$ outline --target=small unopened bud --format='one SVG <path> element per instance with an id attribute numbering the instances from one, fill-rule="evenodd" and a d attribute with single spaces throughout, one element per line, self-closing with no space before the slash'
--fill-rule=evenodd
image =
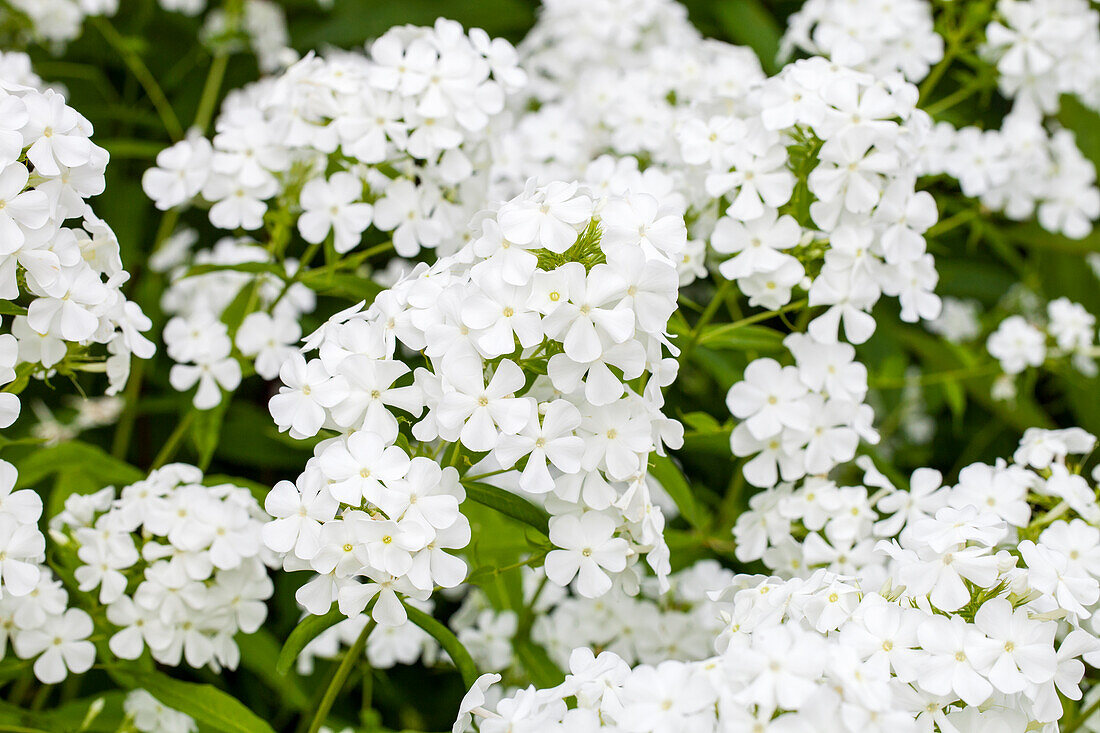
<path id="1" fill-rule="evenodd" d="M 93 721 L 95 720 L 105 707 L 105 698 L 101 697 L 93 701 L 83 719 L 79 730 L 83 731 L 89 728 Z"/>

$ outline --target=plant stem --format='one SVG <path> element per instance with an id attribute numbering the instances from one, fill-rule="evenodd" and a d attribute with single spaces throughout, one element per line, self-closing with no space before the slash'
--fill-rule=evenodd
<path id="1" fill-rule="evenodd" d="M 141 390 L 142 378 L 144 370 L 144 361 L 131 359 L 131 371 L 124 395 L 124 409 L 117 424 L 113 437 L 111 452 L 114 457 L 125 460 L 137 415 L 138 401 Z"/>
<path id="2" fill-rule="evenodd" d="M 358 638 L 345 654 L 334 674 L 319 704 L 316 712 L 308 729 L 308 733 L 317 733 L 325 721 L 336 697 L 339 693 L 352 669 L 363 656 L 365 646 L 368 637 L 377 623 L 371 618 L 364 627 Z"/>
<path id="3" fill-rule="evenodd" d="M 1095 713 L 1100 706 L 1100 698 L 1094 701 L 1068 726 L 1062 729 L 1062 733 L 1073 733 Z"/>
<path id="4" fill-rule="evenodd" d="M 219 50 L 215 55 L 210 66 L 194 121 L 193 126 L 200 134 L 204 134 L 212 120 L 229 60 L 229 54 L 224 50 Z"/>
<path id="5" fill-rule="evenodd" d="M 141 86 L 160 117 L 165 129 L 174 142 L 184 138 L 184 130 L 175 112 L 155 77 L 138 54 L 126 45 L 126 40 L 104 16 L 91 17 L 91 21 L 99 31 L 110 46 L 118 53 L 133 76 Z"/>
<path id="6" fill-rule="evenodd" d="M 704 343 L 746 326 L 777 317 L 787 312 L 805 307 L 809 300 L 804 298 L 788 304 L 776 310 L 759 313 L 746 317 L 732 323 L 716 327 L 712 332 L 700 337 L 700 343 Z"/>
<path id="7" fill-rule="evenodd" d="M 941 235 L 964 224 L 977 216 L 980 211 L 976 208 L 966 209 L 936 223 L 925 232 L 925 237 L 933 237 Z"/>
<path id="8" fill-rule="evenodd" d="M 698 343 L 703 329 L 712 319 L 720 306 L 724 301 L 727 291 L 733 286 L 733 280 L 724 280 L 715 293 L 691 331 L 687 345 L 685 347 L 685 351 L 689 350 Z"/>
<path id="9" fill-rule="evenodd" d="M 197 414 L 196 410 L 191 410 L 179 422 L 173 432 L 169 437 L 158 453 L 150 467 L 150 471 L 156 469 L 164 465 L 174 456 L 188 431 Z"/>

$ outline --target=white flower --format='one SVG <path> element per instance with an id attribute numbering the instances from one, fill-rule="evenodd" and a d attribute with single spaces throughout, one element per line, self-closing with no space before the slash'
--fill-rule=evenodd
<path id="1" fill-rule="evenodd" d="M 598 597 L 608 592 L 612 586 L 612 581 L 607 572 L 616 573 L 625 569 L 628 547 L 625 540 L 614 536 L 616 529 L 614 522 L 602 514 L 595 512 L 587 512 L 582 515 L 565 515 L 552 518 L 550 525 L 550 540 L 558 548 L 548 553 L 545 564 L 547 576 L 558 585 L 566 586 L 577 576 L 577 591 L 586 597 Z"/>
<path id="2" fill-rule="evenodd" d="M 93 631 L 92 618 L 82 610 L 71 608 L 47 628 L 22 631 L 14 640 L 17 653 L 24 658 L 39 655 L 33 666 L 35 675 L 43 684 L 55 684 L 65 679 L 69 672 L 80 674 L 91 668 L 95 658 L 95 646 L 87 640 Z"/>
<path id="3" fill-rule="evenodd" d="M 303 187 L 300 200 L 303 212 L 298 221 L 299 230 L 306 242 L 321 243 L 329 232 L 333 233 L 335 250 L 339 253 L 347 253 L 359 243 L 361 235 L 370 225 L 374 208 L 370 204 L 357 201 L 362 197 L 363 183 L 351 173 L 338 172 L 326 181 L 322 179 L 312 179 Z"/>
<path id="4" fill-rule="evenodd" d="M 1037 328 L 1031 325 L 1022 316 L 1010 316 L 1003 321 L 989 338 L 987 342 L 989 353 L 1000 362 L 1003 370 L 1009 374 L 1017 374 L 1025 370 L 1028 366 L 1039 367 L 1046 358 L 1045 335 Z"/>

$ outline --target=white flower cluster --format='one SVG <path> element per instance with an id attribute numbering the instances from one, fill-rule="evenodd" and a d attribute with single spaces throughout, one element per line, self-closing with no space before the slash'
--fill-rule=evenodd
<path id="1" fill-rule="evenodd" d="M 24 28 L 34 40 L 57 44 L 72 41 L 81 34 L 84 20 L 87 16 L 104 15 L 113 15 L 117 10 L 118 0 L 8 0 L 0 10 L 0 23 L 7 27 Z"/>
<path id="2" fill-rule="evenodd" d="M 579 178 L 594 189 L 619 193 L 626 189 L 653 194 L 666 206 L 680 208 L 690 224 L 709 201 L 700 183 L 686 176 L 675 132 L 696 104 L 712 104 L 720 108 L 737 107 L 746 89 L 764 77 L 758 58 L 749 49 L 703 38 L 687 19 L 683 6 L 669 0 L 653 0 L 625 5 L 614 2 L 591 3 L 561 0 L 543 5 L 538 21 L 519 48 L 530 77 L 529 99 L 517 98 L 512 125 L 494 135 L 493 177 L 501 198 L 512 196 L 531 176 L 544 183 L 557 179 Z M 683 286 L 704 275 L 705 239 L 691 238 L 676 260 Z"/>
<path id="3" fill-rule="evenodd" d="M 1095 166 L 1078 149 L 1072 132 L 1063 128 L 1049 134 L 1038 116 L 1026 111 L 1015 111 L 1005 118 L 1001 129 L 982 130 L 971 125 L 958 130 L 946 122 L 939 122 L 926 139 L 921 158 L 921 175 L 946 174 L 958 180 L 963 195 L 976 198 L 985 206 L 1013 220 L 1022 221 L 1035 216 L 1044 229 L 1080 240 L 1092 231 L 1093 221 L 1100 217 L 1100 191 L 1097 187 Z"/>
<path id="4" fill-rule="evenodd" d="M 985 28 L 986 41 L 982 54 L 997 65 L 999 90 L 1020 108 L 1050 114 L 1058 111 L 1061 94 L 1073 94 L 1092 109 L 1100 110 L 1100 13 L 1086 0 L 997 0 L 996 19 Z"/>
<path id="5" fill-rule="evenodd" d="M 311 612 L 324 613 L 335 598 L 348 616 L 360 612 L 371 595 L 385 590 L 373 613 L 380 623 L 402 623 L 405 617 L 393 590 L 425 599 L 435 586 L 453 587 L 465 579 L 465 563 L 443 551 L 466 546 L 470 528 L 458 508 L 465 496 L 455 464 L 544 503 L 552 515 L 548 534 L 556 548 L 545 559 L 551 580 L 564 587 L 576 578 L 578 592 L 591 597 L 608 592 L 615 577 L 636 588 L 635 562 L 645 552 L 660 577 L 668 573 L 662 514 L 651 502 L 646 479 L 648 456 L 663 445 L 679 446 L 683 427 L 661 414 L 662 388 L 675 379 L 676 361 L 665 357 L 667 320 L 676 307 L 677 277 L 671 258 L 685 242 L 683 223 L 646 194 L 610 196 L 600 202 L 576 183 L 557 182 L 527 191 L 480 220 L 472 245 L 430 267 L 423 264 L 361 312 L 361 304 L 338 314 L 305 342 L 318 358 L 290 357 L 281 370 L 284 385 L 269 404 L 277 425 L 295 437 L 309 437 L 326 428 L 343 434 L 320 443 L 296 487 L 285 481 L 269 497 L 268 510 L 280 520 L 270 525 L 269 546 L 287 554 L 287 568 L 311 567 L 320 574 L 298 597 Z M 397 357 L 399 346 L 425 354 L 427 366 L 413 371 Z"/>
<path id="6" fill-rule="evenodd" d="M 1086 376 L 1094 376 L 1097 372 L 1094 344 L 1096 329 L 1095 317 L 1081 305 L 1063 297 L 1047 303 L 1046 321 L 1037 327 L 1022 315 L 1013 315 L 1003 320 L 988 338 L 986 344 L 989 353 L 998 360 L 1005 374 L 1016 375 L 1031 367 L 1041 367 L 1048 358 L 1055 359 L 1068 357 L 1072 366 Z"/>
<path id="7" fill-rule="evenodd" d="M 579 646 L 613 650 L 629 664 L 656 663 L 669 659 L 698 660 L 711 656 L 714 639 L 726 627 L 718 608 L 708 595 L 726 588 L 735 576 L 713 560 L 704 560 L 669 576 L 669 590 L 660 594 L 657 582 L 651 578 L 643 582 L 639 596 L 629 596 L 618 588 L 599 598 L 591 599 L 569 594 L 566 589 L 548 583 L 542 569 L 526 569 L 523 578 L 524 605 L 532 608 L 536 616 L 529 635 L 564 670 L 573 649 Z M 522 678 L 525 674 L 513 646 L 518 628 L 518 615 L 512 610 L 494 610 L 483 592 L 473 586 L 448 623 L 480 669 Z M 368 638 L 364 654 L 374 669 L 387 669 L 399 664 L 436 664 L 442 656 L 438 645 L 432 637 L 411 622 L 398 626 L 379 626 Z M 354 643 L 368 619 L 364 614 L 340 621 L 316 637 L 303 650 L 297 661 L 299 673 L 312 673 L 315 658 L 334 659 Z M 429 613 L 433 602 L 411 600 L 409 604 Z"/>
<path id="8" fill-rule="evenodd" d="M 11 383 L 19 373 L 46 376 L 64 362 L 67 369 L 95 370 L 89 362 L 103 358 L 91 351 L 94 344 L 106 344 L 108 395 L 118 392 L 128 380 L 131 354 L 149 359 L 156 347 L 140 333 L 152 325 L 136 304 L 127 301 L 120 288 L 130 277 L 122 266 L 117 239 L 107 224 L 95 216 L 86 199 L 102 192 L 108 153 L 91 142 L 92 125 L 53 90 L 41 91 L 0 79 L 0 106 L 4 109 L 0 135 L 0 295 L 18 314 L 9 323 L 12 332 L 0 335 L 0 383 Z M 19 401 L 15 394 L 5 394 L 0 405 L 0 427 L 7 427 L 18 417 Z"/>
<path id="9" fill-rule="evenodd" d="M 194 733 L 197 729 L 197 724 L 190 716 L 165 706 L 156 698 L 145 690 L 137 689 L 128 693 L 123 702 L 123 709 L 129 721 L 139 733 Z"/>
<path id="10" fill-rule="evenodd" d="M 552 661 L 565 670 L 573 648 L 582 647 L 613 651 L 631 665 L 642 663 L 655 664 L 669 659 L 698 660 L 711 656 L 714 638 L 725 628 L 718 610 L 707 594 L 726 588 L 735 575 L 713 560 L 704 560 L 669 576 L 669 587 L 663 594 L 654 578 L 646 579 L 638 596 L 630 596 L 617 589 L 600 598 L 592 599 L 568 594 L 565 590 L 543 582 L 545 574 L 537 569 L 526 573 L 523 580 L 525 603 L 533 608 L 535 616 L 530 638 L 547 651 Z M 461 609 L 451 617 L 450 624 L 483 671 L 502 672 L 515 665 L 511 643 L 518 626 L 515 612 L 491 610 L 483 594 L 475 592 L 467 596 Z"/>
<path id="11" fill-rule="evenodd" d="M 741 420 L 731 433 L 731 451 L 736 457 L 753 456 L 742 469 L 745 479 L 754 486 L 772 487 L 780 480 L 793 481 L 806 475 L 826 474 L 836 466 L 853 460 L 860 438 L 874 445 L 880 439 L 872 425 L 874 417 L 873 409 L 864 402 L 868 390 L 866 366 L 854 360 L 855 348 L 845 343 L 821 344 L 805 334 L 791 333 L 784 342 L 794 356 L 795 366 L 783 366 L 773 358 L 756 359 L 746 367 L 743 379 L 732 386 L 727 394 L 727 404 L 733 416 Z"/>
<path id="12" fill-rule="evenodd" d="M 266 516 L 248 489 L 228 484 L 204 486 L 202 471 L 187 464 L 170 464 L 118 492 L 112 486 L 90 495 L 75 494 L 66 500 L 64 511 L 50 520 L 51 533 L 63 548 L 72 548 L 75 579 L 83 593 L 97 591 L 98 602 L 106 607 L 106 619 L 118 629 L 109 638 L 109 650 L 121 659 L 136 659 L 148 648 L 154 660 L 174 667 L 184 661 L 191 667 L 236 668 L 241 656 L 234 635 L 256 631 L 267 617 L 266 601 L 273 594 L 273 585 L 267 573 L 267 564 L 276 564 L 260 538 Z"/>
<path id="13" fill-rule="evenodd" d="M 720 216 L 709 239 L 716 252 L 735 255 L 720 266 L 722 275 L 736 282 L 751 304 L 775 309 L 791 301 L 793 288 L 808 288 L 809 305 L 829 307 L 809 324 L 809 334 L 822 343 L 835 343 L 842 322 L 847 340 L 861 344 L 874 332 L 875 320 L 868 312 L 884 293 L 900 300 L 902 321 L 935 318 L 941 303 L 933 292 L 938 276 L 922 235 L 938 218 L 932 195 L 915 191 L 922 117 L 914 112 L 917 90 L 896 75 L 883 80 L 815 58 L 796 62 L 750 91 L 738 113 L 699 111 L 695 119 L 685 122 L 678 133 L 685 162 L 698 166 L 707 194 L 717 200 Z M 807 286 L 807 265 L 821 268 Z"/>
<path id="14" fill-rule="evenodd" d="M 765 492 L 736 530 L 742 560 L 760 558 L 775 569 L 773 551 L 788 543 L 803 543 L 802 562 L 783 562 L 782 577 L 740 576 L 716 597 L 727 623 L 716 644 L 717 656 L 697 663 L 670 661 L 632 668 L 614 652 L 573 651 L 565 684 L 551 690 L 523 689 L 486 710 L 485 690 L 498 676 L 484 675 L 466 697 L 455 731 L 466 730 L 472 714 L 482 717 L 480 731 L 494 733 L 526 725 L 539 731 L 608 729 L 641 733 L 678 730 L 817 729 L 815 721 L 830 720 L 836 730 L 1024 730 L 1030 724 L 1052 724 L 1062 716 L 1061 697 L 1080 700 L 1084 663 L 1100 664 L 1100 643 L 1093 619 L 1100 602 L 1100 510 L 1095 491 L 1066 458 L 1092 451 L 1096 438 L 1077 428 L 1057 431 L 1029 429 L 1011 463 L 975 464 L 962 471 L 958 486 L 941 488 L 937 471 L 919 469 L 909 491 L 897 489 L 867 463 L 866 482 L 879 490 L 869 498 L 864 487 L 840 488 L 821 478 Z"/>
<path id="15" fill-rule="evenodd" d="M 699 33 L 688 20 L 685 6 L 669 0 L 610 0 L 598 2 L 579 0 L 549 0 L 540 4 L 538 21 L 525 37 L 520 48 L 524 67 L 531 75 L 531 93 L 542 102 L 571 95 L 587 84 L 589 75 L 595 70 L 635 69 L 652 64 L 651 55 L 655 49 L 683 47 L 702 40 Z M 603 86 L 605 91 L 618 95 L 617 90 Z M 643 96 L 650 97 L 652 92 L 646 91 Z M 620 98 L 630 99 L 629 92 Z M 601 107 L 608 100 L 600 99 Z"/>
<path id="16" fill-rule="evenodd" d="M 781 56 L 788 56 L 796 49 L 812 55 L 826 56 L 839 63 L 882 77 L 899 71 L 911 82 L 919 82 L 927 75 L 931 66 L 943 58 L 944 48 L 943 38 L 933 30 L 932 3 L 925 0 L 809 0 L 788 18 L 786 30 L 781 42 Z"/>
<path id="17" fill-rule="evenodd" d="M 173 316 L 166 325 L 163 334 L 169 356 L 177 362 L 170 372 L 170 383 L 177 390 L 186 391 L 196 387 L 192 402 L 198 409 L 209 409 L 221 403 L 223 390 L 231 392 L 238 387 L 242 378 L 241 359 L 246 359 L 263 379 L 275 379 L 285 358 L 296 351 L 295 345 L 301 337 L 300 318 L 315 309 L 316 297 L 313 291 L 299 282 L 289 282 L 269 272 L 252 273 L 231 269 L 249 263 L 274 266 L 270 251 L 248 238 L 222 238 L 210 249 L 199 250 L 189 257 L 187 231 L 183 230 L 161 252 L 162 257 L 153 264 L 162 269 L 169 269 L 170 283 L 161 300 L 162 309 Z M 256 309 L 229 325 L 227 311 L 243 297 Z M 298 270 L 298 262 L 287 260 L 288 279 Z"/>
<path id="18" fill-rule="evenodd" d="M 982 329 L 979 317 L 981 310 L 981 305 L 977 300 L 961 299 L 949 296 L 942 298 L 942 309 L 939 317 L 924 324 L 929 331 L 952 343 L 963 343 L 977 338 Z"/>
<path id="19" fill-rule="evenodd" d="M 476 29 L 467 36 L 456 22 L 440 19 L 433 28 L 398 27 L 372 42 L 368 54 L 338 53 L 329 58 L 307 57 L 277 77 L 266 78 L 228 96 L 211 142 L 196 135 L 163 151 L 144 179 L 145 192 L 164 210 L 198 199 L 209 205 L 210 222 L 221 229 L 257 230 L 267 224 L 296 225 L 305 241 L 318 245 L 331 236 L 336 253 L 345 253 L 356 247 L 369 227 L 390 233 L 397 253 L 411 257 L 423 247 L 452 252 L 458 248 L 465 223 L 485 202 L 485 140 L 491 119 L 503 110 L 506 94 L 521 87 L 526 76 L 517 66 L 513 47 Z"/>
<path id="20" fill-rule="evenodd" d="M 14 490 L 17 474 L 15 467 L 5 461 L 0 461 L 0 587 L 0 655 L 9 641 L 19 659 L 34 659 L 33 672 L 41 682 L 51 684 L 63 680 L 69 672 L 80 673 L 87 671 L 94 661 L 95 647 L 88 639 L 93 629 L 92 619 L 82 610 L 68 608 L 69 594 L 45 564 L 45 538 L 37 526 L 43 510 L 42 500 L 34 490 Z"/>

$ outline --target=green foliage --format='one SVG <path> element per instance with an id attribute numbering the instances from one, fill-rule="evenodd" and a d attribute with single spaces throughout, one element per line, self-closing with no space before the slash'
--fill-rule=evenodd
<path id="1" fill-rule="evenodd" d="M 231 695 L 209 684 L 199 684 L 178 680 L 159 672 L 142 670 L 133 666 L 115 665 L 107 668 L 108 674 L 124 689 L 144 689 L 167 706 L 188 714 L 200 724 L 225 733 L 273 733 L 272 727 Z"/>

